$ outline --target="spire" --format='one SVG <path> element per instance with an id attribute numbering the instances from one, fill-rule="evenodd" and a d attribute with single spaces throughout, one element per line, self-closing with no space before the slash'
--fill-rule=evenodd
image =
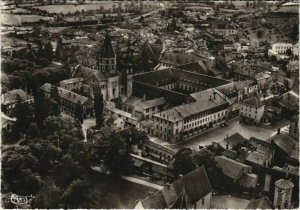
<path id="1" fill-rule="evenodd" d="M 107 32 L 106 36 L 105 34 L 105 39 L 104 41 L 101 49 L 101 53 L 100 57 L 103 58 L 115 58 L 115 53 L 112 46 L 111 42 L 110 37 Z"/>

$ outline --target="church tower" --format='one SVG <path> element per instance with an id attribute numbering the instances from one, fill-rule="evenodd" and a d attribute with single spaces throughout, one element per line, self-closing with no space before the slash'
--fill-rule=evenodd
<path id="1" fill-rule="evenodd" d="M 99 54 L 98 63 L 98 69 L 103 73 L 112 75 L 116 73 L 116 55 L 113 49 L 110 38 L 108 34 L 106 34 L 105 39 L 103 43 L 102 47 Z"/>
<path id="2" fill-rule="evenodd" d="M 127 54 L 121 65 L 122 65 L 122 70 L 121 81 L 123 88 L 123 94 L 127 96 L 128 98 L 131 94 L 132 96 L 132 84 L 133 66 L 133 53 L 131 49 L 130 48 L 130 36 L 129 38 L 128 45 L 128 49 Z"/>

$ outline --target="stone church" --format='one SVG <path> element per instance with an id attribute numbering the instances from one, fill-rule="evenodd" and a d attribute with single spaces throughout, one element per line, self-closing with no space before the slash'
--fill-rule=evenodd
<path id="1" fill-rule="evenodd" d="M 103 43 L 99 51 L 97 61 L 97 69 L 93 69 L 89 68 L 79 65 L 76 66 L 72 75 L 73 78 L 83 78 L 83 86 L 80 88 L 87 92 L 92 98 L 95 92 L 97 92 L 96 89 L 100 89 L 102 94 L 105 101 L 116 102 L 120 99 L 129 97 L 132 93 L 132 66 L 130 63 L 130 61 L 124 62 L 120 66 L 118 70 L 117 65 L 117 57 L 112 45 L 110 37 L 107 33 Z"/>

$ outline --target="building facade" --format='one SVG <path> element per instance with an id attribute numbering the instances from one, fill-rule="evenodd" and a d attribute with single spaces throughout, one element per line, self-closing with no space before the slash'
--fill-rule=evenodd
<path id="1" fill-rule="evenodd" d="M 272 47 L 272 51 L 277 53 L 278 54 L 286 54 L 287 52 L 287 50 L 291 50 L 291 52 L 297 54 L 297 53 L 294 52 L 298 50 L 299 49 L 294 49 L 299 47 L 296 45 L 294 45 L 290 43 L 275 43 L 277 44 L 273 44 Z"/>
<path id="2" fill-rule="evenodd" d="M 252 98 L 244 100 L 245 101 L 240 102 L 240 116 L 242 121 L 249 123 L 256 124 L 260 123 L 262 117 L 264 113 L 265 107 L 266 106 L 262 104 L 258 98 L 254 97 L 252 97 Z"/>
<path id="3" fill-rule="evenodd" d="M 100 89 L 100 93 L 101 93 L 105 101 L 115 102 L 122 97 L 129 97 L 132 93 L 132 67 L 128 66 L 121 71 L 117 71 L 117 64 L 116 60 L 117 58 L 113 48 L 111 42 L 109 35 L 106 35 L 101 49 L 97 58 L 98 62 L 98 70 L 89 68 L 79 65 L 75 67 L 72 76 L 74 80 L 78 81 L 76 85 L 74 84 L 78 89 L 84 89 L 91 98 L 93 98 L 95 93 L 96 93 L 96 89 Z M 63 82 L 62 85 L 67 85 L 64 83 L 70 82 L 69 80 Z M 83 88 L 84 84 L 87 88 Z"/>
<path id="4" fill-rule="evenodd" d="M 292 192 L 294 187 L 294 185 L 291 181 L 283 179 L 280 179 L 275 182 L 275 189 L 274 200 L 273 204 L 276 209 L 287 209 L 292 208 L 291 203 Z"/>
<path id="5" fill-rule="evenodd" d="M 88 117 L 93 116 L 93 110 L 94 110 L 92 101 L 88 98 L 84 96 L 82 96 L 74 92 L 65 89 L 60 87 L 58 87 L 58 93 L 61 110 L 61 111 L 74 117 L 78 105 L 82 106 L 82 112 L 83 110 L 82 117 L 84 118 Z M 45 96 L 49 98 L 51 97 L 51 87 L 52 85 L 48 83 L 45 83 L 40 89 L 44 92 Z"/>

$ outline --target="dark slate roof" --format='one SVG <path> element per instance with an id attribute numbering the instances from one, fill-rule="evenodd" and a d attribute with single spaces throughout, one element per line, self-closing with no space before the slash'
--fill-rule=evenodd
<path id="1" fill-rule="evenodd" d="M 221 74 L 222 72 L 217 69 L 212 65 L 214 64 L 210 64 L 209 61 L 199 60 L 201 61 L 198 61 L 181 65 L 180 66 L 176 66 L 176 68 L 183 70 L 199 73 L 204 74 L 211 75 L 213 76 Z"/>
<path id="2" fill-rule="evenodd" d="M 273 206 L 270 200 L 266 197 L 264 197 L 260 198 L 251 200 L 246 209 L 273 209 Z"/>
<path id="3" fill-rule="evenodd" d="M 176 201 L 169 207 L 172 209 L 189 209 L 193 208 L 193 206 L 184 188 L 181 193 L 178 197 Z"/>
<path id="4" fill-rule="evenodd" d="M 251 173 L 252 174 L 241 174 L 243 175 L 239 178 L 238 182 L 242 187 L 251 188 L 255 188 L 257 184 L 258 178 L 259 177 L 255 174 Z"/>
<path id="5" fill-rule="evenodd" d="M 176 181 L 172 184 L 178 196 L 182 191 L 184 189 L 191 203 L 194 204 L 198 201 L 203 197 L 212 191 L 212 188 L 206 172 L 205 168 L 202 166 L 184 176 Z"/>
<path id="6" fill-rule="evenodd" d="M 226 138 L 222 141 L 219 143 L 223 148 L 226 148 L 227 142 L 228 144 L 228 149 L 232 149 L 233 148 L 239 144 L 244 142 L 248 140 L 246 139 L 238 133 L 236 133 L 232 135 L 227 138 Z"/>
<path id="7" fill-rule="evenodd" d="M 107 79 L 108 78 L 107 75 L 103 74 L 101 71 L 93 69 L 79 65 L 78 64 L 75 68 L 74 73 L 73 71 L 72 77 L 83 78 L 83 80 L 88 80 L 93 77 L 97 79 L 98 81 L 102 81 Z"/>
<path id="8" fill-rule="evenodd" d="M 116 56 L 111 43 L 110 36 L 107 34 L 105 37 L 105 39 L 102 46 L 101 51 L 101 57 L 104 58 L 115 58 L 115 56 Z"/>
<path id="9" fill-rule="evenodd" d="M 144 209 L 163 209 L 167 208 L 167 204 L 166 202 L 163 194 L 162 191 L 159 191 L 157 192 L 143 200 L 141 200 L 142 206 L 143 204 Z"/>
<path id="10" fill-rule="evenodd" d="M 237 152 L 233 150 L 225 150 L 222 154 L 227 157 L 233 159 L 235 159 L 237 155 Z"/>
<path id="11" fill-rule="evenodd" d="M 217 163 L 217 167 L 222 169 L 223 174 L 231 178 L 235 181 L 240 178 L 240 177 L 242 174 L 244 168 L 249 170 L 250 168 L 251 170 L 251 166 L 249 166 L 231 159 L 224 156 L 217 156 L 216 155 L 215 160 Z"/>
<path id="12" fill-rule="evenodd" d="M 82 96 L 76 93 L 65 89 L 60 87 L 58 87 L 59 96 L 60 98 L 71 102 L 76 104 L 79 100 L 82 105 L 88 101 L 90 100 L 87 97 L 83 96 Z M 47 83 L 45 83 L 40 89 L 44 91 L 45 92 L 50 93 L 51 91 L 51 84 Z"/>
<path id="13" fill-rule="evenodd" d="M 163 209 L 174 208 L 187 207 L 191 208 L 193 203 L 194 204 L 202 198 L 213 191 L 211 186 L 204 167 L 202 166 L 186 175 L 172 183 L 169 188 L 166 187 L 152 195 L 140 201 L 145 209 Z"/>
<path id="14" fill-rule="evenodd" d="M 276 145 L 280 148 L 287 154 L 288 154 L 290 158 L 292 158 L 296 160 L 299 160 L 299 143 L 292 138 L 292 137 L 287 134 L 279 134 L 281 135 L 276 135 L 271 138 L 272 139 L 274 140 L 275 145 Z"/>
<path id="15" fill-rule="evenodd" d="M 262 105 L 261 101 L 257 98 L 256 97 L 252 97 L 252 98 L 247 99 L 242 102 L 244 104 L 257 107 L 261 107 Z"/>

